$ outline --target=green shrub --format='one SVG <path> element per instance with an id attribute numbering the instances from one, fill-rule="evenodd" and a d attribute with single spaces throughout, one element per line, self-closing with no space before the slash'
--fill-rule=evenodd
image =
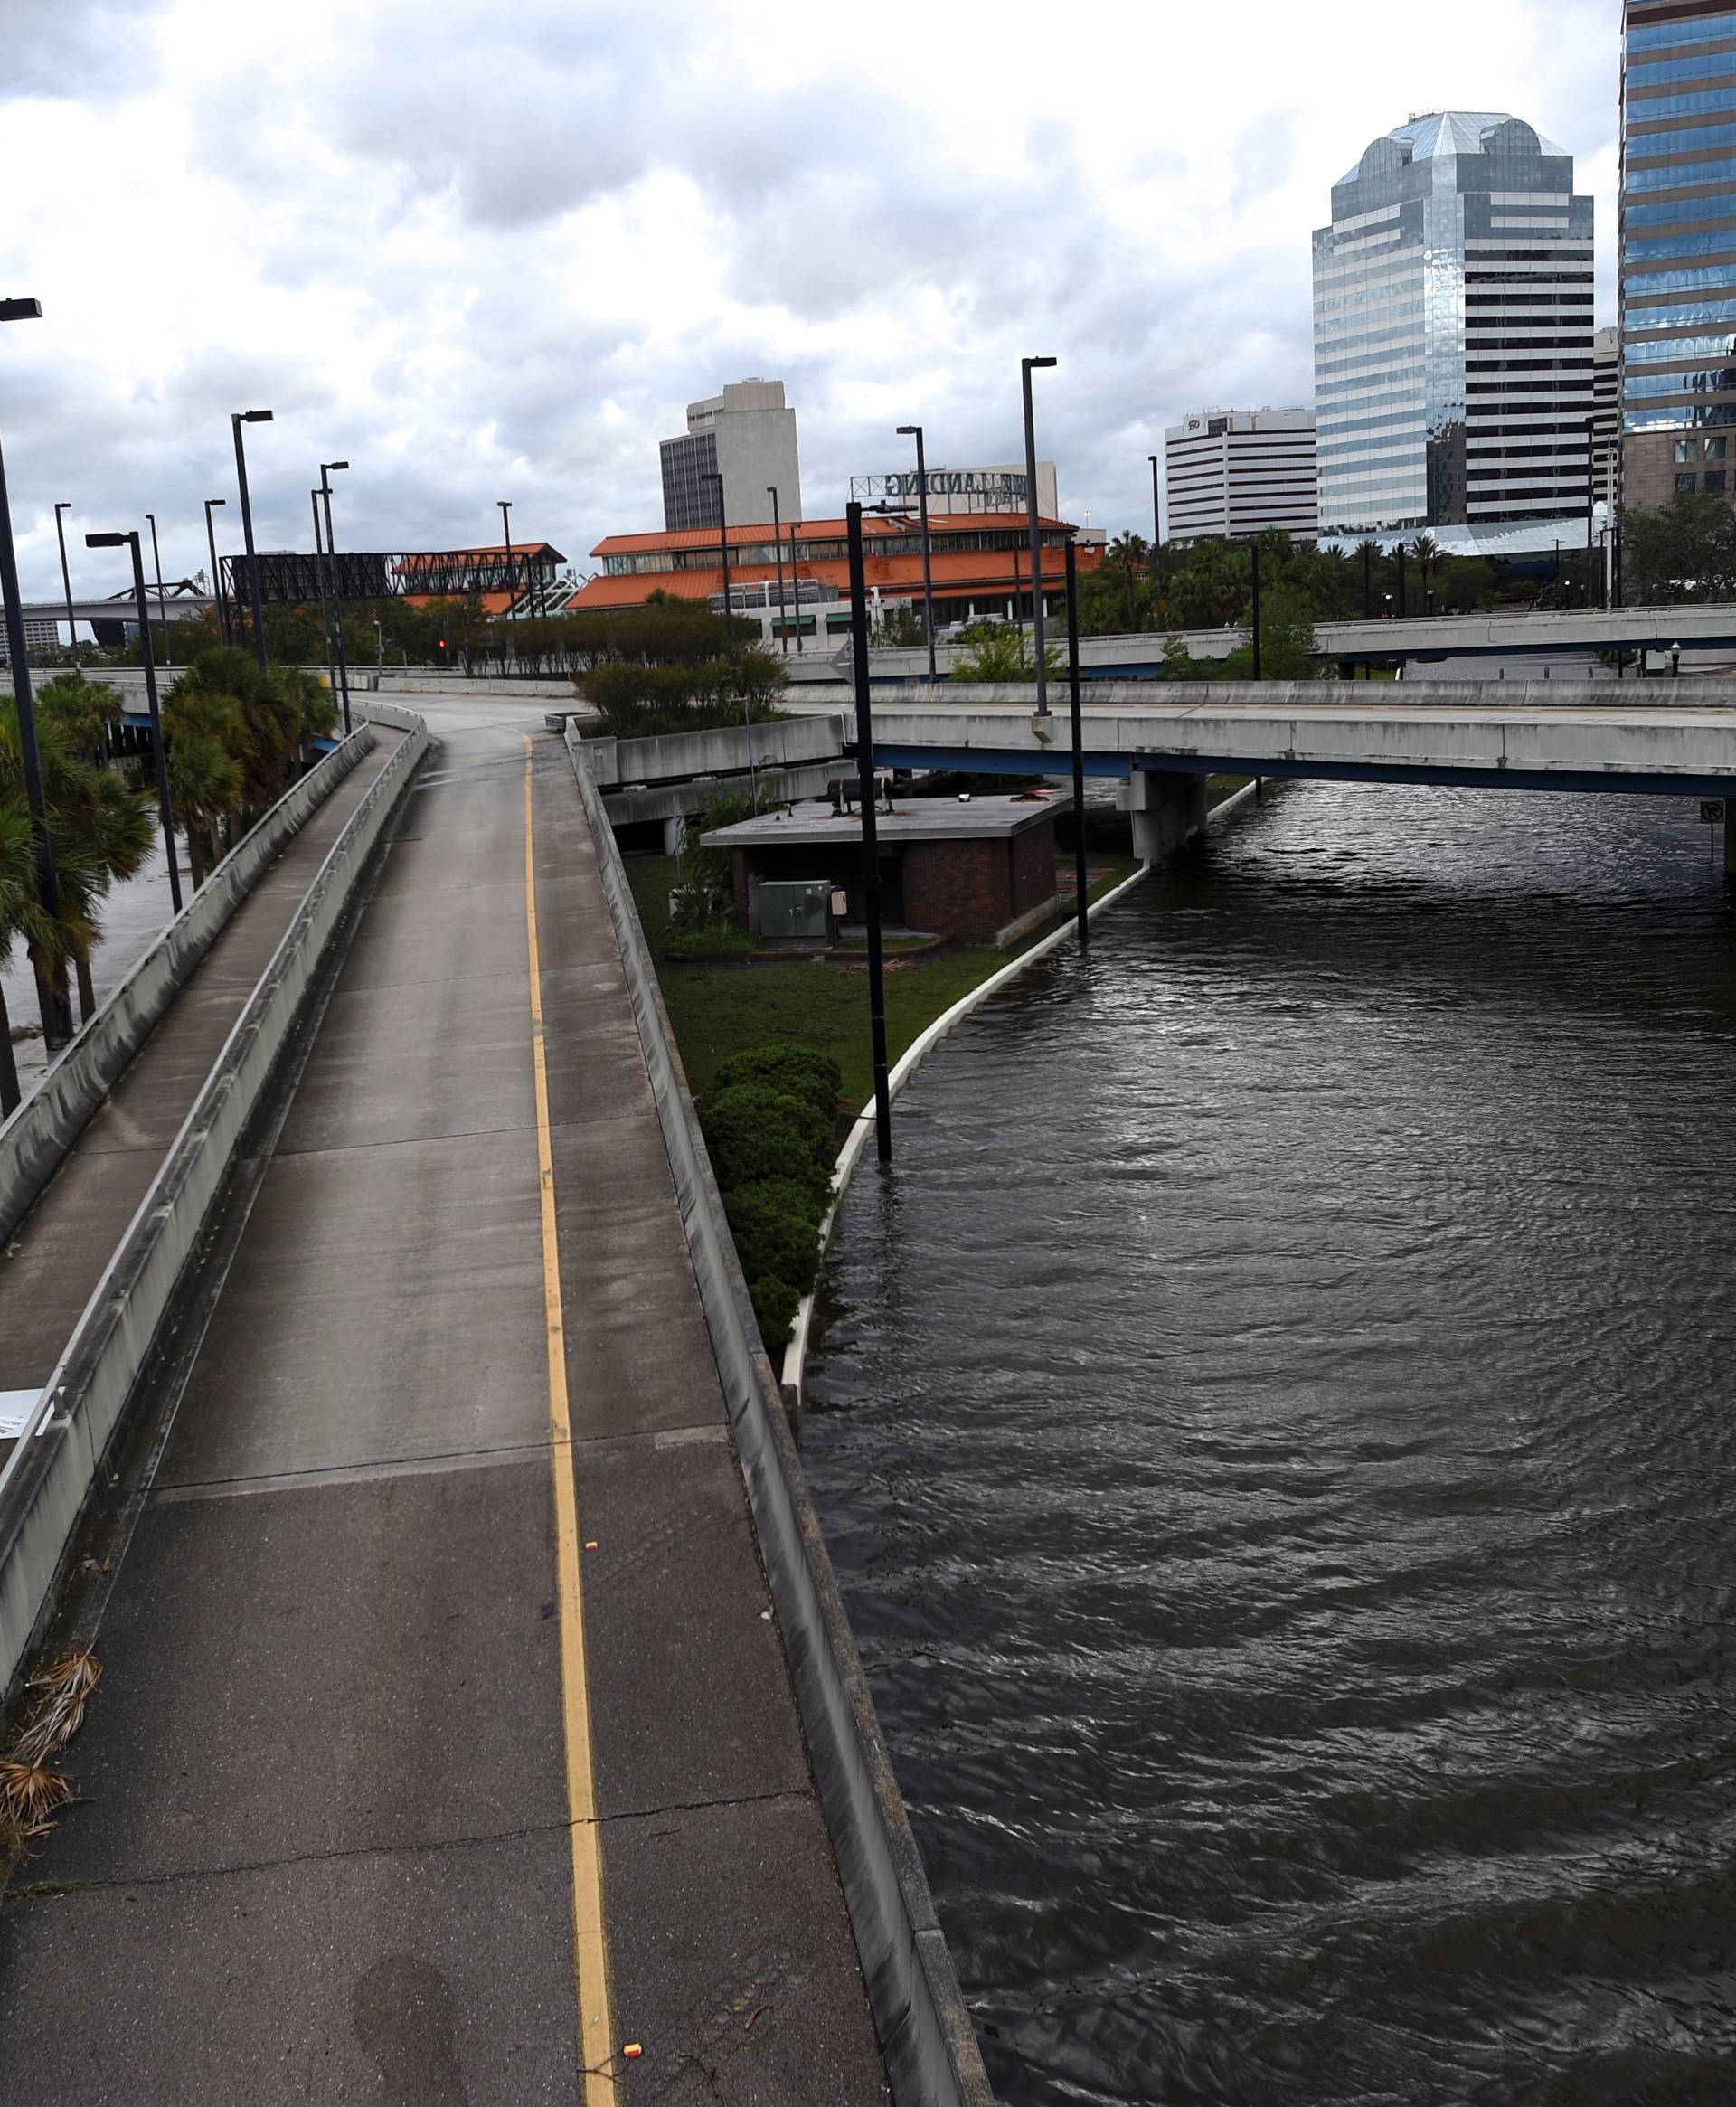
<path id="1" fill-rule="evenodd" d="M 785 1281 L 772 1277 L 751 1280 L 749 1291 L 767 1350 L 775 1355 L 788 1343 L 796 1314 L 802 1299 L 802 1294 Z"/>
<path id="2" fill-rule="evenodd" d="M 725 1211 L 747 1279 L 777 1278 L 806 1293 L 813 1284 L 819 1259 L 816 1201 L 809 1186 L 781 1177 L 736 1188 L 725 1196 Z"/>
<path id="3" fill-rule="evenodd" d="M 824 1195 L 829 1186 L 832 1158 L 832 1122 L 820 1114 L 813 1103 L 762 1083 L 742 1083 L 719 1092 L 708 1101 L 702 1115 L 702 1127 L 719 1184 L 724 1192 L 767 1179 L 791 1179 Z"/>
<path id="4" fill-rule="evenodd" d="M 716 1071 L 720 1090 L 748 1082 L 765 1082 L 786 1093 L 812 1102 L 830 1125 L 835 1120 L 842 1079 L 838 1062 L 816 1048 L 788 1043 L 750 1048 L 727 1059 Z"/>

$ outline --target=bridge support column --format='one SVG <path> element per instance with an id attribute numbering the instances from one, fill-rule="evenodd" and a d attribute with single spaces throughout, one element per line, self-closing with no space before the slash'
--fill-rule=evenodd
<path id="1" fill-rule="evenodd" d="M 1723 836 L 1723 868 L 1727 876 L 1736 877 L 1736 827 L 1732 827 L 1732 820 L 1736 820 L 1736 798 L 1726 798 L 1725 806 L 1726 818 L 1722 829 Z"/>
<path id="2" fill-rule="evenodd" d="M 1127 783 L 1118 789 L 1118 806 L 1131 814 L 1134 852 L 1143 863 L 1162 863 L 1205 830 L 1206 818 L 1206 779 L 1203 775 L 1172 770 L 1155 770 L 1134 767 Z"/>

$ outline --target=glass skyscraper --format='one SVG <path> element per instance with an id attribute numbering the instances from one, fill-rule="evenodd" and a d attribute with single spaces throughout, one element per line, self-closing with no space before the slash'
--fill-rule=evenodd
<path id="1" fill-rule="evenodd" d="M 1524 122 L 1501 113 L 1452 111 L 1419 117 L 1373 142 L 1332 192 L 1332 223 L 1314 233 L 1314 325 L 1321 536 L 1351 538 L 1439 528 L 1444 547 L 1545 548 L 1564 515 L 1583 519 L 1588 500 L 1593 349 L 1593 200 L 1573 194 L 1573 159 Z"/>
<path id="2" fill-rule="evenodd" d="M 1712 11 L 1704 0 L 1627 0 L 1624 11 L 1623 142 L 1619 310 L 1622 337 L 1623 500 L 1632 507 L 1661 505 L 1675 490 L 1731 496 L 1736 432 L 1736 10 Z"/>

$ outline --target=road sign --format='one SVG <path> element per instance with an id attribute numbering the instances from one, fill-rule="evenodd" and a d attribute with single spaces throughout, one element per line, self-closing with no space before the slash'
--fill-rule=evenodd
<path id="1" fill-rule="evenodd" d="M 1722 825 L 1726 819 L 1726 800 L 1720 798 L 1700 800 L 1700 818 L 1702 823 L 1709 825 Z"/>

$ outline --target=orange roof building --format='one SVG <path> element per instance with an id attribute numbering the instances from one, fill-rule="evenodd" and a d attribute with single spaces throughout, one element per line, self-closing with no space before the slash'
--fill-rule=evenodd
<path id="1" fill-rule="evenodd" d="M 804 637 L 840 637 L 849 628 L 847 526 L 844 517 L 786 523 L 777 546 L 770 524 L 734 525 L 728 530 L 731 605 L 735 612 L 760 616 L 769 635 L 799 629 Z M 977 618 L 1028 619 L 1033 611 L 1028 524 L 1023 513 L 929 514 L 936 626 Z M 655 591 L 722 606 L 722 544 L 715 528 L 609 535 L 591 551 L 602 567 L 566 604 L 569 612 L 603 611 L 642 604 Z M 865 583 L 882 604 L 903 603 L 920 609 L 923 589 L 920 532 L 914 510 L 909 516 L 868 514 L 863 518 Z M 1075 529 L 1058 518 L 1040 520 L 1044 609 L 1058 614 L 1063 606 L 1065 548 Z M 1081 573 L 1096 567 L 1104 554 L 1099 545 L 1080 545 L 1077 558 Z M 778 614 L 779 553 L 784 567 L 786 618 Z"/>

